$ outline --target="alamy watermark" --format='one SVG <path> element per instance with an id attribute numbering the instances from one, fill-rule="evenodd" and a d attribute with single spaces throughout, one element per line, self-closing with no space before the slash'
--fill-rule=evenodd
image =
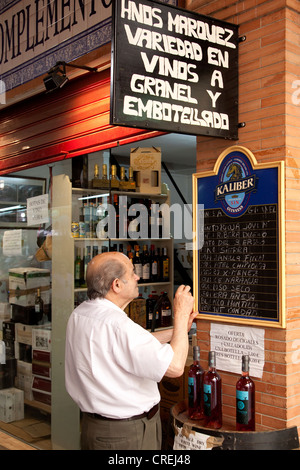
<path id="1" fill-rule="evenodd" d="M 137 203 L 127 206 L 127 196 L 119 196 L 118 201 L 118 210 L 113 204 L 101 205 L 97 211 L 100 219 L 97 224 L 96 231 L 98 238 L 141 239 L 147 239 L 170 238 L 170 231 L 171 221 L 173 217 L 172 235 L 174 239 L 184 239 L 188 242 L 193 242 L 193 249 L 202 249 L 204 241 L 204 205 L 198 204 L 194 213 L 196 217 L 198 230 L 194 233 L 193 228 L 193 208 L 192 204 L 183 204 L 175 203 L 171 205 L 164 203 L 162 204 L 154 203 L 149 207 L 142 203 Z"/>

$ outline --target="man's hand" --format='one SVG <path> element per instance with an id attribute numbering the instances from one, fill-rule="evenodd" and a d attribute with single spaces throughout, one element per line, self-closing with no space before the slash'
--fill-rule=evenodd
<path id="1" fill-rule="evenodd" d="M 190 286 L 186 285 L 180 285 L 177 290 L 174 299 L 174 322 L 177 316 L 182 316 L 186 317 L 187 323 L 187 331 L 190 331 L 192 324 L 198 313 L 193 311 L 194 307 L 194 298 L 191 294 L 190 290 Z"/>

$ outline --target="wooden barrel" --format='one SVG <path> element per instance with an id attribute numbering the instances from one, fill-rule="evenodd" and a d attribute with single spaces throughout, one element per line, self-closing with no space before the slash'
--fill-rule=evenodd
<path id="1" fill-rule="evenodd" d="M 206 449 L 217 450 L 294 450 L 299 449 L 299 438 L 296 426 L 279 430 L 267 431 L 238 432 L 225 425 L 218 429 L 205 428 L 202 421 L 192 420 L 188 417 L 186 402 L 180 402 L 172 407 L 171 412 L 173 430 L 175 435 L 174 440 L 174 450 L 202 450 Z"/>

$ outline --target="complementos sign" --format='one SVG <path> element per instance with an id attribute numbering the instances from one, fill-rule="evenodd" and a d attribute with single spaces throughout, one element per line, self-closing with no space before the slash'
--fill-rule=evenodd
<path id="1" fill-rule="evenodd" d="M 0 77 L 5 83 L 7 91 L 45 73 L 58 61 L 71 61 L 104 44 L 111 40 L 111 6 L 112 0 L 73 0 L 34 0 L 14 1 L 0 0 Z"/>
<path id="2" fill-rule="evenodd" d="M 111 20 L 113 0 L 0 0 L 0 78 L 2 85 L 0 93 L 10 90 L 45 73 L 58 61 L 70 62 L 111 41 Z M 175 0 L 168 0 L 174 4 Z M 0 103 L 5 103 L 3 98 Z"/>
<path id="3" fill-rule="evenodd" d="M 113 59 L 111 120 L 113 124 L 198 135 L 208 135 L 233 139 L 237 139 L 238 119 L 238 26 L 153 1 L 143 0 L 138 2 L 130 0 L 116 0 L 114 4 L 113 21 L 114 25 L 113 38 Z"/>

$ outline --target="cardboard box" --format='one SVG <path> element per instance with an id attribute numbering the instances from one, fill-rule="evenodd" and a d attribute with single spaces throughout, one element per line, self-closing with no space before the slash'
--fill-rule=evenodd
<path id="1" fill-rule="evenodd" d="M 34 376 L 43 377 L 49 379 L 51 379 L 51 364 L 49 363 L 34 361 L 33 359 L 32 366 L 32 372 Z"/>
<path id="2" fill-rule="evenodd" d="M 6 423 L 18 420 L 24 419 L 24 391 L 12 387 L 7 389 L 0 391 L 0 420 Z"/>
<path id="3" fill-rule="evenodd" d="M 159 388 L 161 396 L 161 399 L 169 402 L 174 404 L 183 400 L 188 397 L 188 372 L 190 367 L 193 362 L 193 358 L 188 356 L 185 368 L 184 373 L 181 377 L 174 378 L 164 377 L 160 383 Z"/>
<path id="4" fill-rule="evenodd" d="M 130 155 L 130 165 L 133 170 L 134 178 L 136 182 L 136 192 L 141 192 L 151 194 L 161 194 L 161 148 L 150 147 L 150 148 L 139 148 L 132 148 Z"/>
<path id="5" fill-rule="evenodd" d="M 51 363 L 51 352 L 42 350 L 32 349 L 32 361 L 36 361 L 41 362 Z"/>
<path id="6" fill-rule="evenodd" d="M 146 299 L 142 298 L 139 298 L 132 300 L 129 306 L 129 317 L 136 323 L 140 325 L 144 328 L 146 328 Z"/>
<path id="7" fill-rule="evenodd" d="M 0 319 L 5 321 L 6 320 L 10 320 L 11 316 L 11 307 L 9 303 L 7 302 L 0 302 Z"/>
<path id="8" fill-rule="evenodd" d="M 46 404 L 51 405 L 51 380 L 44 378 L 33 376 L 32 389 L 33 396 L 34 400 L 39 401 Z"/>
<path id="9" fill-rule="evenodd" d="M 48 326 L 34 326 L 32 330 L 32 348 L 35 349 L 40 350 L 51 351 L 51 327 L 50 325 Z"/>
<path id="10" fill-rule="evenodd" d="M 32 383 L 32 374 L 28 375 L 20 374 L 18 374 L 15 379 L 15 387 L 23 391 L 24 393 L 24 399 L 32 401 L 33 400 Z"/>
<path id="11" fill-rule="evenodd" d="M 27 325 L 20 323 L 16 323 L 15 326 L 15 334 L 16 342 L 26 344 L 32 346 L 32 331 L 34 326 L 32 325 Z"/>
<path id="12" fill-rule="evenodd" d="M 21 267 L 19 268 L 14 268 L 9 270 L 9 301 L 10 303 L 26 307 L 33 306 L 35 305 L 35 300 L 37 288 L 41 288 L 41 296 L 45 304 L 50 304 L 50 271 L 47 269 L 43 269 L 28 267 Z"/>
<path id="13" fill-rule="evenodd" d="M 0 389 L 6 389 L 14 386 L 14 382 L 16 373 L 16 360 L 13 358 L 6 358 L 6 363 L 4 364 L 0 364 Z"/>
<path id="14" fill-rule="evenodd" d="M 3 340 L 10 341 L 14 341 L 15 339 L 15 323 L 10 321 L 4 321 L 2 325 L 3 335 Z"/>

